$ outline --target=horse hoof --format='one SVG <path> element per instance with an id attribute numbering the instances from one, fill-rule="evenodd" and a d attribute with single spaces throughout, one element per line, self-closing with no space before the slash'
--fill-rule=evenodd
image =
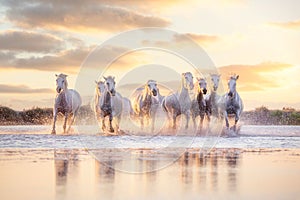
<path id="1" fill-rule="evenodd" d="M 54 130 L 52 130 L 51 134 L 55 135 L 56 133 L 56 131 Z"/>
<path id="2" fill-rule="evenodd" d="M 112 133 L 114 132 L 114 129 L 112 128 L 111 127 L 109 131 Z"/>

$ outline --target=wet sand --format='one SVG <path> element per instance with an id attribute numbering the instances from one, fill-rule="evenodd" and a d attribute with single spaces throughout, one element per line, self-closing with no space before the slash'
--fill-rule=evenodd
<path id="1" fill-rule="evenodd" d="M 94 152 L 102 162 L 97 161 L 93 155 L 82 149 L 0 149 L 0 199 L 136 199 L 241 199 L 299 199 L 300 192 L 299 188 L 300 182 L 300 149 L 214 149 L 210 151 L 203 151 L 199 149 L 192 148 L 181 154 L 183 149 L 170 149 L 163 152 L 158 152 L 154 149 L 113 149 L 95 150 Z M 123 152 L 129 153 L 131 159 L 125 158 Z"/>

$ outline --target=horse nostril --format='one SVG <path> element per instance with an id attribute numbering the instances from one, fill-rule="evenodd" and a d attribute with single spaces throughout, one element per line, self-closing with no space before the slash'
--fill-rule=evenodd
<path id="1" fill-rule="evenodd" d="M 157 95 L 157 91 L 155 90 L 152 91 L 152 92 L 155 97 Z"/>
<path id="2" fill-rule="evenodd" d="M 207 89 L 205 87 L 203 90 L 204 95 L 205 94 L 207 93 Z"/>
<path id="3" fill-rule="evenodd" d="M 230 92 L 229 91 L 228 96 L 232 97 L 234 95 L 232 94 L 234 93 Z"/>

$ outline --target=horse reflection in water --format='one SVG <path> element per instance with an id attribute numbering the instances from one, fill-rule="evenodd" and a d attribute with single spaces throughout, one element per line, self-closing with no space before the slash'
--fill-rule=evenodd
<path id="1" fill-rule="evenodd" d="M 151 120 L 151 132 L 155 131 L 154 130 L 156 113 L 159 106 L 157 82 L 153 80 L 148 80 L 144 87 L 136 89 L 133 95 L 132 103 L 132 107 L 135 115 L 140 119 L 141 127 L 143 130 L 144 126 L 144 121 L 147 120 L 147 121 Z"/>
<path id="2" fill-rule="evenodd" d="M 234 149 L 222 150 L 214 149 L 209 152 L 205 152 L 196 153 L 186 152 L 182 155 L 178 161 L 181 171 L 180 176 L 181 180 L 184 184 L 189 185 L 193 184 L 196 185 L 198 184 L 197 189 L 204 191 L 208 189 L 213 189 L 214 191 L 223 190 L 224 188 L 223 184 L 220 184 L 224 179 L 227 180 L 226 186 L 228 186 L 230 190 L 235 190 L 237 185 L 238 170 L 236 170 L 239 164 L 240 154 L 239 150 Z M 224 169 L 227 169 L 227 173 L 224 173 Z"/>
<path id="3" fill-rule="evenodd" d="M 82 102 L 81 98 L 78 92 L 72 89 L 68 89 L 67 75 L 63 74 L 56 75 L 57 79 L 56 80 L 56 86 L 57 95 L 55 99 L 55 102 L 53 112 L 53 121 L 52 134 L 56 134 L 55 125 L 56 125 L 57 115 L 58 113 L 62 113 L 65 117 L 63 127 L 64 133 L 69 132 L 71 128 L 71 125 L 74 123 L 76 115 L 77 115 Z M 69 115 L 73 115 L 71 122 L 70 122 L 68 130 L 66 131 L 67 122 Z"/>

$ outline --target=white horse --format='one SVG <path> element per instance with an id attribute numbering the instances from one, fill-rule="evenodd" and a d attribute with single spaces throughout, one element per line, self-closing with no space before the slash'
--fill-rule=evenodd
<path id="1" fill-rule="evenodd" d="M 68 84 L 66 79 L 67 75 L 63 74 L 56 75 L 57 79 L 56 78 L 56 82 L 57 88 L 56 86 L 57 95 L 55 99 L 55 102 L 53 112 L 53 123 L 52 134 L 56 134 L 55 126 L 57 118 L 57 114 L 60 112 L 61 113 L 65 116 L 63 127 L 64 131 L 64 133 L 69 132 L 72 124 L 74 123 L 75 119 L 76 116 L 82 103 L 81 97 L 80 96 L 78 92 L 72 89 L 68 89 Z M 70 123 L 67 132 L 66 129 L 67 120 L 70 114 L 74 114 Z"/>
<path id="2" fill-rule="evenodd" d="M 112 125 L 113 118 L 116 118 L 116 127 L 118 132 L 119 130 L 119 126 L 123 107 L 122 98 L 120 94 L 116 92 L 115 87 L 115 77 L 109 76 L 107 77 L 103 77 L 105 80 L 105 82 L 100 81 L 98 82 L 96 81 L 95 105 L 95 107 L 96 113 L 98 118 L 99 116 L 102 120 L 102 131 L 106 130 L 105 121 L 105 117 L 109 116 L 109 129 L 110 133 L 115 131 Z"/>
<path id="3" fill-rule="evenodd" d="M 227 129 L 229 126 L 228 115 L 234 115 L 235 117 L 235 125 L 234 123 L 233 129 L 235 132 L 237 123 L 239 121 L 241 113 L 242 113 L 243 109 L 243 103 L 241 98 L 236 89 L 236 82 L 240 76 L 235 74 L 231 76 L 228 82 L 228 87 L 229 91 L 223 96 L 221 101 L 222 101 L 223 108 L 222 108 L 224 115 Z"/>
<path id="4" fill-rule="evenodd" d="M 205 114 L 207 114 L 207 109 L 206 100 L 204 96 L 205 95 L 207 94 L 207 83 L 205 79 L 203 78 L 197 78 L 197 93 L 195 97 L 196 98 L 192 100 L 192 105 L 191 109 L 192 119 L 194 124 L 194 128 L 196 128 L 196 122 L 195 120 L 197 116 L 200 116 L 200 122 L 199 127 L 200 131 L 202 130 L 204 117 L 205 117 Z M 209 115 L 207 115 L 208 117 L 209 119 Z"/>
<path id="5" fill-rule="evenodd" d="M 186 123 L 185 127 L 187 130 L 190 117 L 191 101 L 189 94 L 189 90 L 191 90 L 194 88 L 193 79 L 193 75 L 189 72 L 185 72 L 187 73 L 182 73 L 182 75 L 181 86 L 180 91 L 165 97 L 162 102 L 162 106 L 165 111 L 166 112 L 170 122 L 171 119 L 173 119 L 173 128 L 176 129 L 176 117 L 182 114 L 185 115 L 186 119 Z"/>
<path id="6" fill-rule="evenodd" d="M 144 126 L 144 120 L 151 120 L 151 130 L 153 133 L 154 129 L 156 112 L 159 106 L 159 101 L 157 97 L 158 93 L 158 90 L 156 81 L 152 80 L 148 80 L 144 87 L 143 88 L 139 88 L 135 90 L 134 95 L 132 102 L 132 107 L 135 115 L 139 117 L 140 118 L 141 128 L 145 127 Z"/>
<path id="7" fill-rule="evenodd" d="M 220 97 L 221 96 L 217 94 L 218 86 L 219 88 L 220 76 L 222 75 L 218 74 L 210 74 L 210 76 L 212 83 L 211 93 L 210 93 L 208 98 L 206 100 L 207 112 L 208 114 L 218 118 L 220 117 L 219 107 L 221 107 L 218 104 Z"/>

